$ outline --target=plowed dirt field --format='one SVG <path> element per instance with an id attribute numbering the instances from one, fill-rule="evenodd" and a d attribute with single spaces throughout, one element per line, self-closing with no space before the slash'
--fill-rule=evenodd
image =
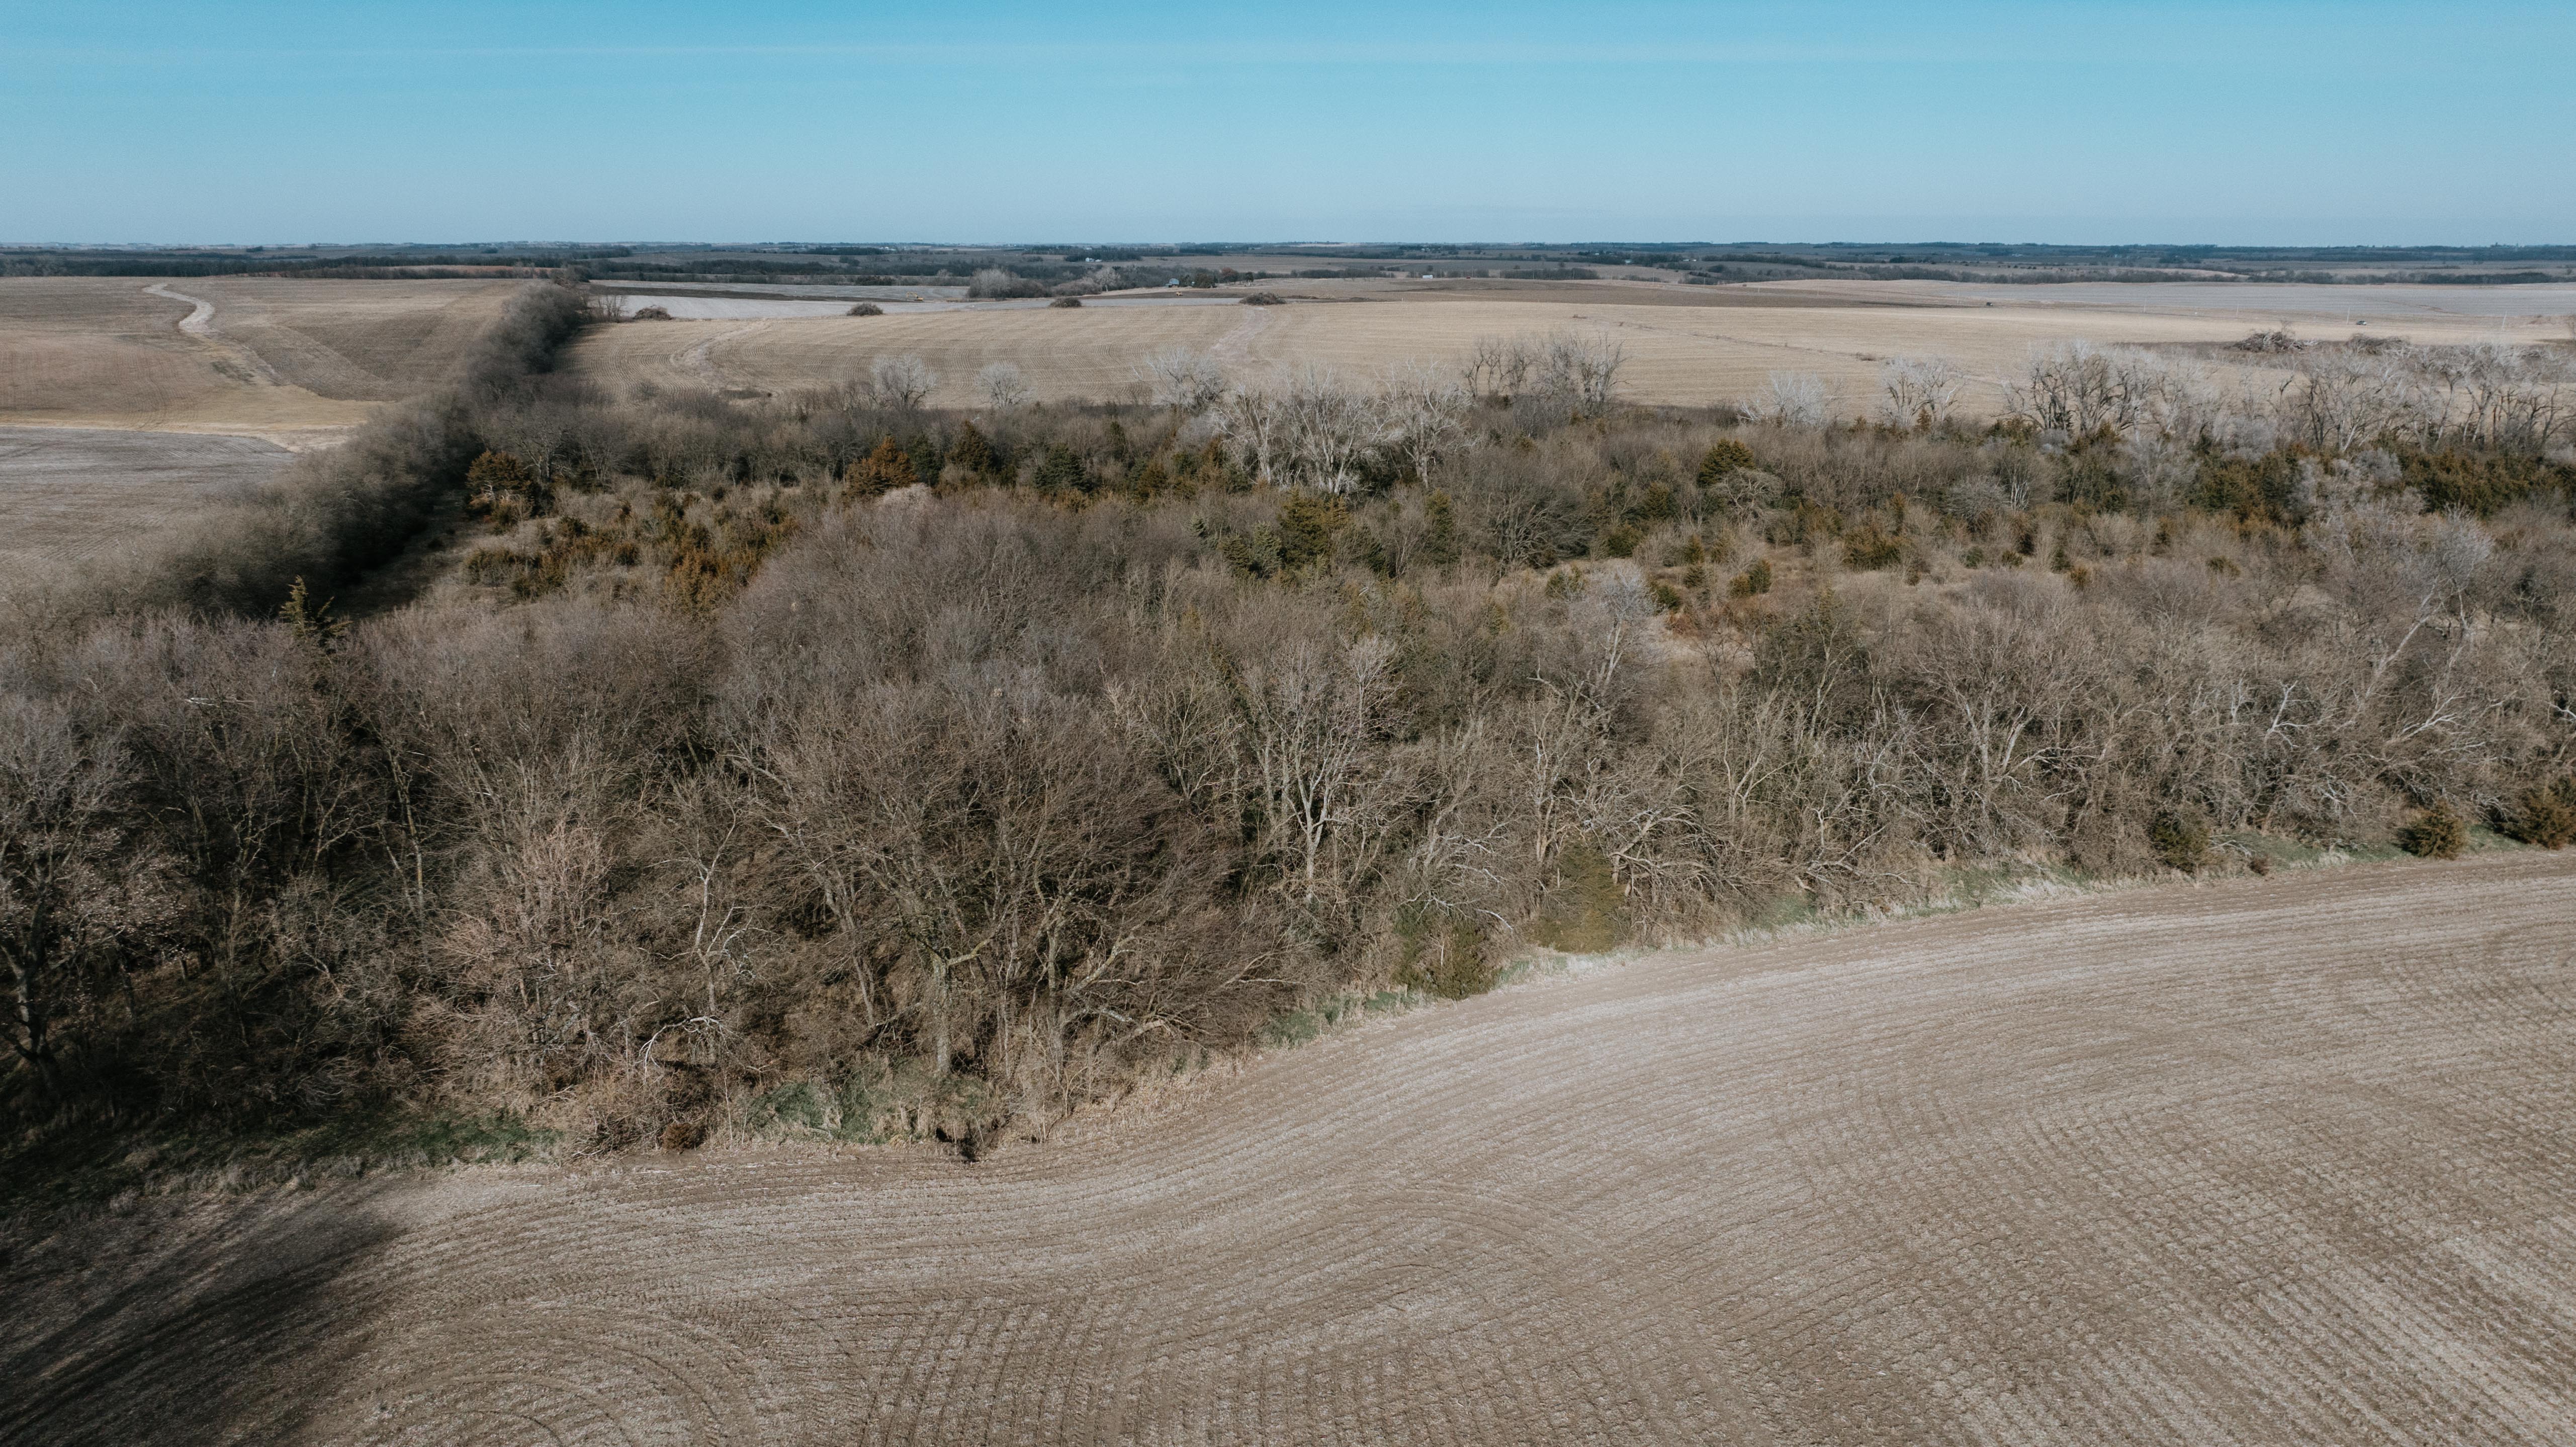
<path id="1" fill-rule="evenodd" d="M 200 1208 L 149 1234 L 111 1218 L 20 1254 L 1 1354 L 0 1437 L 10 1442 L 697 1443 L 1415 1442 L 2560 1443 L 2576 1440 L 2576 857 L 2532 853 L 2148 888 L 1626 963 L 1350 1030 L 1175 1096 L 969 1165 L 927 1151 L 643 1157 L 574 1172 L 467 1172 Z"/>

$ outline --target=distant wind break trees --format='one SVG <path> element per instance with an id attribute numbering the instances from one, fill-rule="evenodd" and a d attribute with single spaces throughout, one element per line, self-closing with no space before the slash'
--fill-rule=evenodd
<path id="1" fill-rule="evenodd" d="M 0 913 L 12 1058 L 0 1092 L 20 1153 L 159 1122 L 270 1130 L 426 1113 L 510 1119 L 587 1144 L 945 1134 L 972 1147 L 1265 1033 L 1343 990 L 1472 994 L 1519 951 L 1694 938 L 1736 922 L 1937 897 L 1971 870 L 2237 870 L 2305 846 L 2453 838 L 2433 814 L 2563 843 L 2576 738 L 2576 549 L 2559 438 L 2477 430 L 2431 407 L 2354 447 L 2314 449 L 2275 412 L 2193 410 L 2123 356 L 2061 369 L 2076 393 L 2131 398 L 2084 434 L 2029 415 L 1986 429 L 1937 418 L 1938 368 L 1909 369 L 1888 421 L 1861 425 L 1622 405 L 1615 358 L 1574 340 L 1561 367 L 1535 342 L 1513 385 L 1421 369 L 1356 386 L 1165 359 L 1161 403 L 1038 406 L 997 373 L 973 415 L 933 410 L 906 366 L 826 394 L 746 401 L 686 392 L 620 400 L 546 371 L 540 347 L 302 476 L 460 508 L 474 539 L 440 600 L 342 628 L 263 548 L 309 562 L 368 557 L 380 515 L 281 494 L 231 534 L 253 548 L 96 607 L 93 591 L 0 642 Z M 534 296 L 535 337 L 578 311 Z"/>

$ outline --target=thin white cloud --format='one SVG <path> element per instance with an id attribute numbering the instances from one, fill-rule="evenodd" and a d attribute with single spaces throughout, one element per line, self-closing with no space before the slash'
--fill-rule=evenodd
<path id="1" fill-rule="evenodd" d="M 1244 41 L 1240 42 L 1065 42 L 1061 43 L 479 46 L 312 48 L 286 47 L 18 47 L 0 53 L 0 61 L 148 65 L 242 60 L 779 58 L 852 59 L 927 66 L 1057 64 L 1445 66 L 1676 65 L 1991 64 L 2030 56 L 2003 57 L 1990 47 L 1927 47 L 1919 43 L 1877 45 L 1758 43 L 1621 43 Z"/>

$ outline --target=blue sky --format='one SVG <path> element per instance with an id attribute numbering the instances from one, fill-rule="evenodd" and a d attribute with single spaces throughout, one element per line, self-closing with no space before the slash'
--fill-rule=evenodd
<path id="1" fill-rule="evenodd" d="M 2174 4 L 1301 4 L 846 4 L 0 3 L 0 241 L 248 242 L 533 239 L 1084 241 L 1245 239 L 2206 241 L 2235 244 L 2572 242 L 2576 230 L 2576 5 Z"/>

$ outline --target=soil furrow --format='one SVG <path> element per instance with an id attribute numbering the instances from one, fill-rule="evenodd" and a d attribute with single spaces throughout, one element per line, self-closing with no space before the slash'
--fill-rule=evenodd
<path id="1" fill-rule="evenodd" d="M 969 1166 L 922 1151 L 633 1159 L 575 1171 L 465 1172 L 250 1205 L 200 1205 L 202 1239 L 148 1257 L 182 1291 L 31 1280 L 0 1365 L 34 1391 L 0 1410 L 0 1440 L 107 1441 L 184 1417 L 184 1442 L 2006 1442 L 2232 1440 L 2514 1442 L 2576 1439 L 2576 1158 L 2568 1124 L 2576 1061 L 2576 860 L 2534 853 L 2147 888 L 1632 962 L 1354 1028 L 1196 1089 L 1149 1120 L 1094 1121 Z"/>

